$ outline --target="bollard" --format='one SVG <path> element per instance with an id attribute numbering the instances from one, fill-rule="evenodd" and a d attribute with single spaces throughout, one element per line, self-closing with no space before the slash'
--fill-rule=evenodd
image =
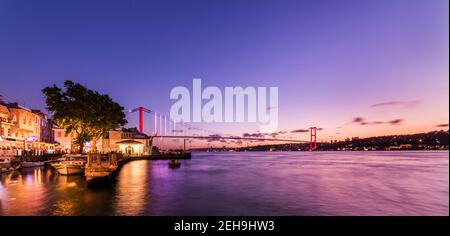
<path id="1" fill-rule="evenodd" d="M 87 167 L 91 167 L 92 163 L 92 158 L 91 154 L 88 154 L 87 157 L 87 161 L 86 165 Z"/>
<path id="2" fill-rule="evenodd" d="M 94 154 L 96 162 L 95 163 L 96 165 L 100 167 L 101 165 L 101 156 L 98 154 Z"/>
<path id="3" fill-rule="evenodd" d="M 107 156 L 109 156 L 109 165 L 110 167 L 114 167 L 117 166 L 117 155 L 115 153 L 111 153 Z"/>

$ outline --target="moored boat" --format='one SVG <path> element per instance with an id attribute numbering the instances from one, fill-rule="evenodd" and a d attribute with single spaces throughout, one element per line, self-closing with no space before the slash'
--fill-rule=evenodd
<path id="1" fill-rule="evenodd" d="M 50 163 L 50 164 L 59 174 L 64 175 L 74 175 L 83 173 L 85 169 L 86 161 L 86 155 L 76 154 L 67 154 L 62 156 L 57 162 Z"/>
<path id="2" fill-rule="evenodd" d="M 73 175 L 80 174 L 84 172 L 86 162 L 84 161 L 62 161 L 58 163 L 52 163 L 51 165 L 59 174 L 64 175 Z"/>
<path id="3" fill-rule="evenodd" d="M 24 168 L 28 168 L 39 167 L 44 166 L 45 163 L 43 162 L 38 161 L 34 162 L 25 161 L 21 163 L 21 167 Z"/>
<path id="4" fill-rule="evenodd" d="M 0 173 L 9 171 L 13 170 L 12 163 L 12 157 L 0 157 Z"/>
<path id="5" fill-rule="evenodd" d="M 177 168 L 181 166 L 181 165 L 180 161 L 176 159 L 173 159 L 169 161 L 169 167 L 172 168 Z"/>

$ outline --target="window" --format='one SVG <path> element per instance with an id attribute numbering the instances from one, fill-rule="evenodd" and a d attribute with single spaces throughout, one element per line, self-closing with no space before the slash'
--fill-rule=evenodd
<path id="1" fill-rule="evenodd" d="M 61 137 L 62 135 L 60 130 L 58 133 L 58 137 Z"/>

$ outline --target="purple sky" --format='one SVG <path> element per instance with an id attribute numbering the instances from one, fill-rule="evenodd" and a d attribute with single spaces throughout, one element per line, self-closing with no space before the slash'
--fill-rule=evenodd
<path id="1" fill-rule="evenodd" d="M 55 83 L 61 86 L 64 80 L 70 79 L 110 95 L 128 109 L 142 105 L 167 114 L 173 101 L 169 100 L 169 91 L 176 86 L 191 86 L 192 78 L 202 78 L 204 86 L 279 86 L 279 130 L 289 131 L 314 126 L 323 127 L 318 136 L 321 140 L 340 139 L 347 137 L 419 132 L 440 129 L 448 129 L 449 67 L 449 4 L 447 0 L 287 1 L 145 1 L 141 0 L 99 1 L 43 1 L 0 0 L 0 93 L 8 101 L 17 101 L 30 107 L 45 108 L 44 99 L 40 90 L 44 87 Z M 257 124 L 201 124 L 197 126 L 238 135 L 244 132 L 254 133 L 259 129 Z M 137 126 L 137 115 L 128 115 L 130 126 Z M 307 133 L 295 133 L 300 138 L 307 139 Z"/>

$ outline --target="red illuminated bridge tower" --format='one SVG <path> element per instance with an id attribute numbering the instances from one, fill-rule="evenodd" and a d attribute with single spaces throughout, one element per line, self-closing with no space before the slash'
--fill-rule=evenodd
<path id="1" fill-rule="evenodd" d="M 141 106 L 142 107 L 135 108 L 129 111 L 130 112 L 132 113 L 133 112 L 139 111 L 139 132 L 142 133 L 143 133 L 144 129 L 143 118 L 143 114 L 144 112 L 148 113 L 152 113 L 150 112 L 152 111 L 146 108 Z"/>
<path id="2" fill-rule="evenodd" d="M 316 140 L 316 136 L 317 128 L 315 127 L 311 127 L 310 130 L 310 150 L 312 151 L 316 150 L 317 146 Z"/>

